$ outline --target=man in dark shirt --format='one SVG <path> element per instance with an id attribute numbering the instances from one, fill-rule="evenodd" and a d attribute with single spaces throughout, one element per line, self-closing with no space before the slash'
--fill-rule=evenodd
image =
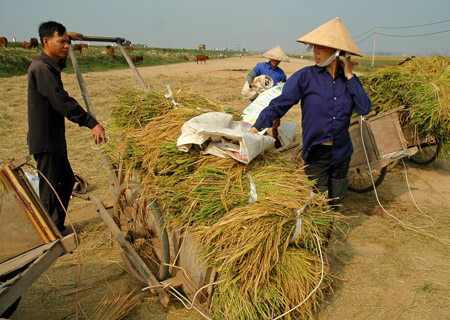
<path id="1" fill-rule="evenodd" d="M 104 140 L 104 130 L 97 120 L 83 109 L 64 89 L 61 77 L 61 72 L 64 67 L 69 48 L 69 37 L 65 27 L 59 23 L 50 21 L 41 24 L 39 28 L 39 35 L 44 48 L 42 54 L 31 63 L 28 72 L 28 119 L 29 129 L 27 138 L 30 154 L 34 155 L 40 175 L 39 190 L 41 200 L 58 229 L 63 233 L 67 233 L 64 223 L 67 208 L 75 181 L 74 175 L 67 156 L 67 148 L 65 136 L 65 118 L 79 125 L 89 127 L 97 145 Z M 58 196 L 63 206 L 59 203 Z"/>
<path id="2" fill-rule="evenodd" d="M 285 84 L 281 95 L 274 99 L 260 114 L 250 131 L 254 133 L 271 126 L 274 120 L 283 116 L 290 108 L 301 100 L 302 118 L 302 133 L 303 145 L 302 156 L 306 163 L 305 172 L 308 176 L 315 180 L 317 189 L 321 192 L 328 192 L 329 198 L 336 199 L 331 202 L 332 205 L 338 205 L 344 196 L 347 186 L 347 175 L 353 148 L 349 132 L 350 118 L 354 110 L 363 116 L 371 111 L 371 102 L 359 80 L 352 72 L 353 63 L 350 59 L 350 54 L 361 55 L 358 49 L 340 20 L 336 18 L 309 33 L 297 41 L 309 44 L 314 46 L 314 56 L 316 65 L 303 68 L 292 75 Z M 343 52 L 347 53 L 345 64 L 340 61 L 339 56 Z"/>

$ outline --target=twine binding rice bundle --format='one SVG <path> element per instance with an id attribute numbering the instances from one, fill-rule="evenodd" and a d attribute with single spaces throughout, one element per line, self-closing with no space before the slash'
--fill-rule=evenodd
<path id="1" fill-rule="evenodd" d="M 428 135 L 434 137 L 441 148 L 442 155 L 450 156 L 450 57 L 436 55 L 431 57 L 411 58 L 399 65 L 389 67 L 361 77 L 361 81 L 372 102 L 373 110 L 379 113 L 404 105 L 405 109 L 400 113 L 400 120 L 403 128 L 409 124 L 416 126 L 418 136 L 423 138 Z"/>
<path id="2" fill-rule="evenodd" d="M 293 244 L 289 246 L 289 241 L 296 228 L 297 210 L 308 203 L 313 184 L 302 172 L 274 153 L 267 152 L 245 165 L 234 160 L 202 155 L 195 151 L 184 153 L 177 149 L 176 142 L 184 122 L 204 111 L 219 111 L 223 108 L 203 98 L 190 95 L 192 104 L 187 104 L 180 91 L 173 97 L 184 108 L 175 110 L 157 92 L 135 93 L 127 91 L 113 111 L 114 122 L 111 129 L 120 137 L 120 141 L 109 146 L 110 155 L 120 155 L 119 161 L 126 161 L 130 177 L 133 171 L 139 171 L 141 179 L 140 183 L 147 197 L 156 199 L 168 226 L 189 228 L 201 249 L 201 256 L 206 264 L 215 268 L 220 275 L 220 283 L 215 285 L 210 307 L 214 319 L 269 319 L 281 314 L 297 305 L 320 283 L 322 263 L 319 256 L 320 245 L 314 235 L 324 239 L 336 214 L 330 214 L 326 199 L 322 194 L 316 194 L 301 215 L 302 222 L 300 235 Z M 310 298 L 292 313 L 287 314 L 286 319 L 311 316 L 323 292 L 322 286 Z M 256 202 L 248 204 L 252 182 L 256 187 Z M 153 116 L 146 114 L 144 108 L 149 108 Z M 201 112 L 197 107 L 196 98 L 201 105 Z"/>

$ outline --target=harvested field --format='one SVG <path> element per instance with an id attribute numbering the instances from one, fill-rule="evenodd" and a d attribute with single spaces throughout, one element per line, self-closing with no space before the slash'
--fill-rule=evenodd
<path id="1" fill-rule="evenodd" d="M 331 272 L 339 283 L 323 302 L 321 311 L 315 315 L 315 319 L 448 319 L 450 315 L 450 211 L 450 160 L 439 159 L 428 167 L 406 162 L 409 185 L 419 207 L 436 220 L 432 227 L 418 229 L 413 227 L 428 225 L 431 221 L 419 212 L 409 197 L 403 167 L 399 165 L 389 172 L 378 190 L 379 199 L 386 211 L 407 225 L 402 225 L 380 208 L 373 193 L 359 194 L 348 192 L 344 204 L 344 220 L 333 233 L 330 248 L 336 262 Z M 110 238 L 108 230 L 89 201 L 74 198 L 69 206 L 69 218 L 80 232 L 81 242 L 79 250 L 58 259 L 24 294 L 18 309 L 11 319 L 62 319 L 74 314 L 77 302 L 79 319 L 101 318 L 99 306 L 106 296 L 117 295 L 118 288 L 127 288 L 119 297 L 137 296 L 139 301 L 125 319 L 204 319 L 195 311 L 186 309 L 174 299 L 167 310 L 163 308 L 156 297 L 150 295 L 148 291 L 140 292 L 140 286 L 125 270 L 118 247 Z M 265 61 L 261 56 L 210 60 L 205 65 L 192 62 L 162 66 L 138 68 L 146 83 L 164 93 L 168 83 L 174 91 L 180 89 L 204 96 L 215 102 L 243 109 L 250 103 L 242 99 L 240 93 L 248 71 L 258 62 Z M 0 87 L 2 112 L 0 118 L 1 147 L 0 166 L 4 165 L 11 159 L 27 155 L 26 137 L 27 127 L 27 81 L 26 76 L 0 79 Z M 70 158 L 74 171 L 89 181 L 89 190 L 106 203 L 114 199 L 108 190 L 108 176 L 99 152 L 93 149 L 89 130 L 67 122 L 66 133 Z M 83 74 L 98 120 L 108 122 L 109 109 L 116 101 L 116 94 L 124 88 L 141 88 L 130 70 Z M 82 99 L 75 76 L 63 74 L 65 89 L 81 103 Z M 288 76 L 300 68 L 310 64 L 310 60 L 292 59 L 291 63 L 280 64 Z M 295 106 L 283 120 L 295 120 L 300 118 L 299 107 Z M 81 279 L 78 297 L 77 293 L 78 265 L 81 265 Z"/>

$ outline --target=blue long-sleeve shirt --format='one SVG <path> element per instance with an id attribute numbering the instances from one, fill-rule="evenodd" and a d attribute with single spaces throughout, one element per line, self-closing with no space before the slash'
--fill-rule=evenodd
<path id="1" fill-rule="evenodd" d="M 283 116 L 290 108 L 301 100 L 303 145 L 302 158 L 306 161 L 311 147 L 332 140 L 332 164 L 346 160 L 353 154 L 353 148 L 349 132 L 350 118 L 353 112 L 364 115 L 371 111 L 371 102 L 360 81 L 355 75 L 349 80 L 345 77 L 343 69 L 340 65 L 334 78 L 330 75 L 326 68 L 315 66 L 310 66 L 299 70 L 290 77 L 285 84 L 281 95 L 271 101 L 269 105 L 261 113 L 253 126 L 259 130 L 272 126 L 274 120 Z"/>
<path id="2" fill-rule="evenodd" d="M 262 62 L 257 64 L 253 69 L 253 71 L 255 71 L 258 76 L 262 75 L 266 75 L 271 77 L 272 78 L 274 82 L 274 86 L 278 84 L 279 82 L 283 82 L 287 79 L 286 75 L 282 69 L 278 67 L 278 66 L 273 69 L 272 70 L 270 61 L 266 62 Z"/>

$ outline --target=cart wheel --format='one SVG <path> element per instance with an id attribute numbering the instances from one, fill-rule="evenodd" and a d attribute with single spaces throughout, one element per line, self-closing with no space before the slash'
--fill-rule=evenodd
<path id="1" fill-rule="evenodd" d="M 353 175 L 348 178 L 348 189 L 354 192 L 361 193 L 365 193 L 373 190 L 373 187 L 371 177 L 369 171 L 361 171 Z M 376 188 L 380 185 L 385 177 L 387 170 L 387 166 L 380 169 L 372 170 L 372 173 Z"/>
<path id="2" fill-rule="evenodd" d="M 142 195 L 141 189 L 138 183 L 134 182 L 125 182 L 119 188 L 114 205 L 114 213 L 113 218 L 118 227 L 122 230 L 126 240 L 131 244 L 158 280 L 163 280 L 167 278 L 169 271 L 170 254 L 169 243 L 167 234 L 160 211 L 154 201 Z M 124 254 L 124 261 L 131 274 L 139 281 L 147 284 L 134 267 L 128 257 Z"/>
<path id="3" fill-rule="evenodd" d="M 410 160 L 415 163 L 425 165 L 429 164 L 436 160 L 440 150 L 440 145 L 438 144 L 430 144 L 426 143 L 420 145 L 419 148 L 418 152 L 414 155 L 410 157 Z"/>

